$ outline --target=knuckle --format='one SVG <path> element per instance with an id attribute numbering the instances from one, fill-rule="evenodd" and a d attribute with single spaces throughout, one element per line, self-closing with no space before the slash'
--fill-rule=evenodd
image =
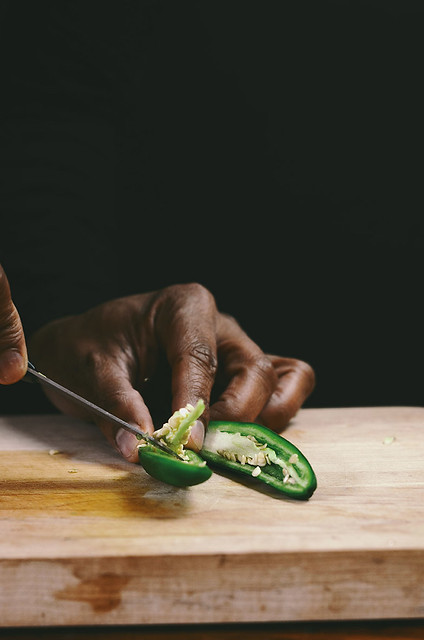
<path id="1" fill-rule="evenodd" d="M 297 368 L 304 378 L 308 389 L 312 390 L 315 386 L 316 380 L 315 372 L 311 365 L 305 361 L 299 360 L 297 364 Z"/>
<path id="2" fill-rule="evenodd" d="M 8 280 L 6 275 L 1 265 L 0 266 L 0 305 L 10 304 L 10 289 Z"/>
<path id="3" fill-rule="evenodd" d="M 4 349 L 19 345 L 22 339 L 22 330 L 19 318 L 13 307 L 3 311 L 0 315 L 0 347 Z"/>
<path id="4" fill-rule="evenodd" d="M 107 406 L 109 411 L 113 413 L 118 415 L 122 413 L 126 408 L 130 406 L 134 398 L 136 391 L 131 391 L 120 389 L 114 390 L 112 391 L 108 389 L 107 393 L 103 393 L 103 397 L 101 399 L 104 406 Z"/>
<path id="5" fill-rule="evenodd" d="M 261 354 L 256 357 L 252 365 L 254 369 L 257 376 L 268 386 L 271 384 L 275 387 L 276 377 L 274 368 L 271 361 L 266 354 Z"/>
<path id="6" fill-rule="evenodd" d="M 203 285 L 197 282 L 186 283 L 178 286 L 183 288 L 184 292 L 190 296 L 193 296 L 197 298 L 213 299 L 212 293 Z"/>
<path id="7" fill-rule="evenodd" d="M 225 332 L 224 335 L 228 334 L 232 335 L 235 330 L 241 330 L 240 324 L 238 322 L 235 317 L 230 314 L 226 312 L 219 312 L 219 321 L 221 330 Z"/>
<path id="8" fill-rule="evenodd" d="M 226 322 L 238 325 L 239 327 L 239 324 L 235 317 L 227 312 L 220 312 L 220 315 L 222 319 Z"/>
<path id="9" fill-rule="evenodd" d="M 196 282 L 192 282 L 179 285 L 176 285 L 179 300 L 184 302 L 190 306 L 195 305 L 198 310 L 208 310 L 216 308 L 214 295 L 203 285 Z"/>
<path id="10" fill-rule="evenodd" d="M 216 306 L 215 299 L 211 292 L 201 284 L 192 282 L 174 285 L 162 289 L 155 298 L 151 307 L 151 315 L 152 321 L 157 321 L 164 332 L 172 320 L 176 324 L 183 322 L 192 321 L 196 315 L 210 320 L 216 317 Z"/>
<path id="11" fill-rule="evenodd" d="M 216 374 L 218 366 L 217 356 L 211 346 L 205 343 L 196 342 L 189 347 L 187 355 L 194 365 L 214 378 Z"/>
<path id="12" fill-rule="evenodd" d="M 102 369 L 105 359 L 103 355 L 99 352 L 89 349 L 91 350 L 86 351 L 83 344 L 80 344 L 79 347 L 80 354 L 82 358 L 84 367 L 86 371 L 90 372 L 90 375 L 94 374 L 98 371 Z"/>

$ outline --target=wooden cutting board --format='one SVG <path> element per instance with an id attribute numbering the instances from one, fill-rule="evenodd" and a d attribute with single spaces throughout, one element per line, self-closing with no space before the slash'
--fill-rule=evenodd
<path id="1" fill-rule="evenodd" d="M 78 625 L 274 621 L 392 618 L 424 618 L 424 408 L 379 408 L 302 409 L 283 435 L 301 449 L 316 470 L 319 488 L 308 502 L 279 499 L 215 473 L 205 484 L 180 490 L 151 479 L 140 466 L 126 463 L 113 451 L 95 427 L 63 416 L 21 416 L 0 418 L 0 626 Z"/>

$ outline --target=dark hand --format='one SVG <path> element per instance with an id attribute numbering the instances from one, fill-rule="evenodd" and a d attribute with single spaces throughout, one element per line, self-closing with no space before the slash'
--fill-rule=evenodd
<path id="1" fill-rule="evenodd" d="M 114 300 L 94 308 L 81 315 L 64 318 L 46 325 L 33 337 L 31 353 L 37 368 L 57 381 L 127 421 L 138 425 L 147 433 L 154 430 L 152 417 L 147 405 L 156 381 L 156 392 L 164 407 L 167 402 L 168 390 L 164 388 L 160 372 L 163 359 L 171 376 L 172 411 L 203 398 L 207 408 L 203 417 L 205 425 L 209 419 L 225 419 L 239 421 L 258 421 L 279 432 L 297 412 L 314 387 L 314 373 L 310 366 L 298 360 L 266 355 L 244 332 L 234 319 L 217 311 L 213 295 L 200 284 L 173 285 L 158 291 Z M 137 461 L 136 437 L 123 431 L 116 431 L 108 422 L 96 420 L 108 439 L 128 460 Z M 58 408 L 67 413 L 86 419 L 80 408 L 70 404 L 61 397 L 49 393 L 49 397 Z M 189 446 L 198 450 L 203 443 L 204 426 L 200 423 L 193 430 Z M 218 388 L 219 392 L 215 400 L 210 400 Z"/>
<path id="2" fill-rule="evenodd" d="M 25 374 L 27 369 L 27 353 L 24 335 L 20 318 L 12 299 L 9 284 L 5 273 L 0 264 L 0 384 L 11 384 L 16 382 L 22 378 Z"/>

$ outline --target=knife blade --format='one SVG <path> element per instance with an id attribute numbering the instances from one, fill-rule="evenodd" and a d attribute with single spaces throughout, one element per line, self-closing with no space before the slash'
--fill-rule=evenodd
<path id="1" fill-rule="evenodd" d="M 37 382 L 61 394 L 86 409 L 92 414 L 102 418 L 145 440 L 154 446 L 175 457 L 182 460 L 178 454 L 166 445 L 141 430 L 137 427 L 125 421 L 70 390 L 49 378 L 39 371 L 36 368 L 31 362 L 28 362 L 28 368 L 23 380 L 30 382 Z"/>

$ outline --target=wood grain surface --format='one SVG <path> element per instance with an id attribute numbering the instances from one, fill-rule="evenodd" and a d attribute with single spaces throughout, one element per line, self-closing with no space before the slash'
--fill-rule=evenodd
<path id="1" fill-rule="evenodd" d="M 317 471 L 318 489 L 307 503 L 274 496 L 216 473 L 204 484 L 188 489 L 176 489 L 150 478 L 142 468 L 125 462 L 112 450 L 95 427 L 63 416 L 5 417 L 0 420 L 0 626 L 131 625 L 313 621 L 424 618 L 424 409 L 416 407 L 382 407 L 346 409 L 303 409 L 283 434 L 303 451 Z"/>

